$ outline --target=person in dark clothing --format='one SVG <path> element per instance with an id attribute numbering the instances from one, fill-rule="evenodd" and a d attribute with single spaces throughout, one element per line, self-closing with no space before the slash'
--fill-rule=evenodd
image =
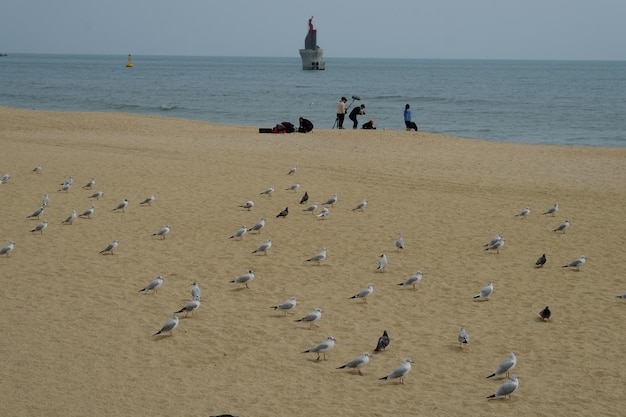
<path id="1" fill-rule="evenodd" d="M 411 131 L 413 129 L 418 132 L 418 127 L 415 122 L 412 121 L 412 112 L 409 104 L 406 104 L 404 112 L 404 118 L 406 129 L 407 131 Z"/>
<path id="2" fill-rule="evenodd" d="M 299 125 L 298 132 L 302 133 L 306 133 L 312 131 L 314 127 L 312 122 L 309 120 L 302 117 L 300 117 L 299 120 Z"/>
<path id="3" fill-rule="evenodd" d="M 361 103 L 360 107 L 356 107 L 351 111 L 349 115 L 349 119 L 353 121 L 353 129 L 357 129 L 358 125 L 357 115 L 365 115 L 365 105 Z"/>
<path id="4" fill-rule="evenodd" d="M 345 117 L 346 109 L 346 104 L 347 100 L 346 97 L 341 97 L 341 99 L 337 106 L 336 122 L 337 122 L 338 129 L 343 129 L 343 122 Z"/>
<path id="5" fill-rule="evenodd" d="M 371 120 L 367 122 L 362 125 L 362 129 L 376 129 L 375 125 L 375 121 L 376 120 L 372 119 Z"/>

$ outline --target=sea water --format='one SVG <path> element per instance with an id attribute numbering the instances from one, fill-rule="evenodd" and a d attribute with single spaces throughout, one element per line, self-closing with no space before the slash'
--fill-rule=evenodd
<path id="1" fill-rule="evenodd" d="M 334 128 L 336 115 L 336 105 L 342 95 L 347 97 L 349 106 L 365 105 L 366 115 L 359 117 L 359 125 L 374 118 L 378 129 L 404 130 L 403 115 L 405 104 L 410 103 L 419 130 L 463 137 L 527 143 L 615 147 L 626 147 L 626 61 L 433 60 L 417 59 L 368 59 L 326 58 L 326 71 L 303 71 L 299 57 L 281 58 L 133 56 L 134 68 L 125 68 L 126 56 L 19 54 L 0 57 L 0 105 L 56 111 L 102 111 L 155 115 L 259 127 L 271 127 L 284 120 L 297 124 L 300 116 L 310 119 L 317 128 Z M 351 127 L 351 122 L 346 118 L 345 127 Z"/>

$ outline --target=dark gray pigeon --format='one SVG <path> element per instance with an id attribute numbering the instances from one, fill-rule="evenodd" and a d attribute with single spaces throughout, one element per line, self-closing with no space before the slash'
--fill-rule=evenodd
<path id="1" fill-rule="evenodd" d="M 308 192 L 307 194 L 306 190 L 300 201 L 300 204 L 302 204 L 306 203 L 309 199 Z"/>
<path id="2" fill-rule="evenodd" d="M 390 339 L 386 330 L 384 330 L 383 334 L 378 340 L 376 348 L 375 347 L 374 352 L 379 352 L 386 349 L 390 342 Z"/>
<path id="3" fill-rule="evenodd" d="M 551 316 L 551 311 L 548 305 L 544 309 L 539 312 L 540 317 L 545 321 L 549 320 Z"/>
<path id="4" fill-rule="evenodd" d="M 544 253 L 542 256 L 538 258 L 535 264 L 536 267 L 539 268 L 543 267 L 547 261 L 546 255 Z"/>

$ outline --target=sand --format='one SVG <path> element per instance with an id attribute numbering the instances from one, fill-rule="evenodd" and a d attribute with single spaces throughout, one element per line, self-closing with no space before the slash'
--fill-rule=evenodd
<path id="1" fill-rule="evenodd" d="M 0 108 L 0 172 L 12 175 L 0 188 L 0 246 L 15 240 L 14 252 L 0 258 L 1 335 L 0 416 L 206 416 L 227 413 L 239 416 L 478 416 L 622 416 L 626 406 L 625 301 L 614 297 L 626 292 L 625 255 L 626 150 L 515 144 L 463 139 L 420 132 L 390 131 L 315 130 L 309 134 L 258 134 L 256 128 L 110 113 L 62 113 Z M 520 386 L 511 399 L 485 400 L 505 379 L 485 379 L 511 350 L 517 353 Z M 166 320 L 189 301 L 192 281 L 198 281 L 203 291 L 201 308 L 192 316 L 182 317 L 172 336 L 153 337 Z M 371 353 L 384 329 L 392 339 L 387 351 L 373 354 L 362 375 L 336 368 L 366 351 Z M 305 190 L 319 204 L 336 192 L 339 198 L 326 220 L 319 220 L 298 203 Z M 407 357 L 415 362 L 404 383 L 379 381 Z M 40 221 L 25 218 L 38 207 L 45 192 L 51 197 L 42 217 L 50 223 L 43 233 L 30 232 Z M 331 335 L 337 340 L 326 361 L 304 351 Z M 252 226 L 263 215 L 268 223 L 260 233 L 228 239 L 242 225 Z M 317 307 L 324 309 L 317 329 L 294 321 Z M 92 218 L 61 224 L 74 208 L 80 213 L 93 204 L 97 207 Z M 498 232 L 507 240 L 499 255 L 482 247 Z M 472 298 L 489 279 L 495 281 L 495 291 L 487 302 Z M 156 295 L 137 292 L 159 274 L 165 282 Z M 415 290 L 396 285 L 419 269 L 424 277 Z M 295 295 L 298 305 L 287 315 L 269 308 Z M 250 269 L 256 273 L 248 288 L 229 281 Z M 370 283 L 375 287 L 367 303 L 349 298 Z M 327 246 L 328 258 L 319 267 L 305 260 Z M 471 334 L 470 345 L 460 349 L 456 337 L 461 325 Z M 588 259 L 579 272 L 561 266 L 581 255 Z M 266 255 L 251 252 L 269 237 L 274 243 Z M 384 252 L 390 261 L 385 272 L 376 272 L 377 258 Z M 550 322 L 541 322 L 538 313 L 548 304 L 554 313 Z M 113 256 L 99 254 L 114 238 L 120 242 Z M 543 269 L 534 269 L 534 261 L 544 252 L 549 260 Z M 552 231 L 565 218 L 572 223 L 563 235 Z M 151 235 L 167 223 L 172 229 L 165 239 Z M 397 234 L 402 231 L 407 247 L 399 252 L 394 244 Z M 56 190 L 71 175 L 75 183 L 67 193 Z M 540 214 L 556 202 L 561 206 L 555 217 Z M 111 211 L 125 197 L 130 203 L 123 213 Z M 91 201 L 87 197 L 97 189 L 106 192 L 103 199 Z M 351 210 L 365 197 L 369 203 L 363 212 Z M 138 205 L 150 193 L 157 197 L 151 206 Z M 80 188 L 93 176 L 96 181 L 93 191 Z M 249 199 L 256 203 L 250 211 L 237 207 Z M 531 214 L 522 219 L 514 215 L 528 205 Z M 259 194 L 271 185 L 277 189 L 271 197 Z M 302 184 L 296 192 L 285 190 L 296 181 Z M 287 218 L 274 217 L 289 206 Z M 291 166 L 299 167 L 295 175 L 286 175 Z"/>

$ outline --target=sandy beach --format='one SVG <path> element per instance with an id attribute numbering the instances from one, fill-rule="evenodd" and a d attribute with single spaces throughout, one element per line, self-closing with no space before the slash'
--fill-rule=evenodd
<path id="1" fill-rule="evenodd" d="M 0 409 L 1 416 L 205 416 L 225 414 L 240 416 L 590 416 L 624 415 L 626 371 L 626 301 L 615 297 L 626 292 L 625 254 L 626 150 L 515 144 L 457 138 L 420 132 L 317 129 L 308 134 L 259 134 L 256 128 L 113 113 L 61 113 L 0 107 L 0 175 L 11 174 L 0 190 L 0 248 L 14 240 L 14 251 L 0 257 L 1 338 Z M 516 352 L 519 387 L 510 399 L 487 400 L 506 378 L 485 379 L 510 352 Z M 191 299 L 191 284 L 196 280 L 202 289 L 201 308 L 186 318 L 183 314 L 171 336 L 152 336 Z M 415 362 L 405 381 L 379 381 L 408 357 Z M 329 337 L 337 339 L 325 362 L 304 351 Z M 335 369 L 366 351 L 372 355 L 361 377 L 355 370 Z M 229 240 L 238 228 L 255 224 L 263 216 L 266 228 Z M 324 310 L 316 328 L 296 321 L 318 307 Z M 295 295 L 298 305 L 286 314 L 269 308 Z M 398 285 L 418 269 L 424 277 L 415 290 Z M 506 239 L 498 254 L 482 247 L 497 233 Z M 485 302 L 472 298 L 490 280 L 494 280 L 494 293 Z M 80 213 L 95 205 L 94 215 L 62 225 L 73 209 Z M 156 294 L 138 291 L 160 274 L 165 281 Z M 325 220 L 315 216 L 333 193 L 339 196 Z M 320 207 L 311 215 L 299 201 L 305 191 Z M 229 281 L 251 269 L 256 276 L 247 287 Z M 372 353 L 384 329 L 392 341 L 384 352 Z M 371 283 L 375 290 L 366 302 L 349 298 Z M 471 335 L 470 344 L 460 348 L 456 335 L 463 325 Z M 51 199 L 40 218 L 28 218 L 40 205 L 45 193 Z M 327 258 L 319 265 L 305 261 L 326 246 Z M 588 260 L 578 271 L 562 266 L 582 255 Z M 251 253 L 268 238 L 273 243 L 266 255 Z M 120 242 L 113 255 L 99 254 L 113 239 Z M 544 323 L 537 314 L 548 304 L 553 317 Z M 377 272 L 378 257 L 385 253 L 389 267 Z M 552 231 L 567 218 L 571 225 L 563 234 Z M 58 191 L 69 176 L 75 180 L 68 192 Z M 560 209 L 554 216 L 542 214 L 557 201 Z M 166 225 L 172 230 L 165 238 L 152 235 Z M 398 251 L 394 242 L 401 231 L 406 247 Z M 535 260 L 545 252 L 547 264 L 535 269 Z M 43 232 L 30 232 L 44 219 L 49 225 Z M 123 212 L 112 210 L 125 198 L 130 202 Z M 528 217 L 515 216 L 524 206 L 532 209 Z M 153 193 L 157 197 L 151 205 L 138 204 Z M 369 202 L 363 211 L 352 209 L 364 198 Z M 249 210 L 238 207 L 250 199 L 255 205 Z M 95 191 L 104 191 L 104 198 L 88 199 Z M 260 194 L 270 186 L 276 189 L 271 196 Z M 81 188 L 94 176 L 93 189 Z M 275 217 L 288 206 L 288 217 Z"/>

